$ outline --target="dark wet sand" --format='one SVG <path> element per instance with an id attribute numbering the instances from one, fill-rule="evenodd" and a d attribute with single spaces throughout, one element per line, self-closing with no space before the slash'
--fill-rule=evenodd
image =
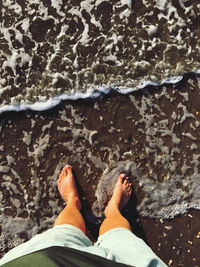
<path id="1" fill-rule="evenodd" d="M 140 101 L 143 95 L 156 101 L 155 93 L 162 93 L 162 88 L 149 87 L 142 91 L 136 92 L 129 95 L 112 94 L 102 97 L 97 100 L 80 100 L 73 102 L 64 102 L 56 108 L 43 112 L 35 112 L 31 111 L 6 113 L 1 115 L 1 133 L 0 137 L 1 151 L 1 160 L 4 166 L 10 166 L 8 171 L 0 173 L 0 190 L 3 194 L 3 200 L 4 206 L 1 210 L 1 215 L 11 217 L 29 218 L 32 223 L 38 226 L 38 233 L 52 226 L 52 217 L 56 212 L 52 205 L 49 209 L 49 201 L 59 199 L 58 204 L 61 208 L 63 204 L 55 185 L 56 175 L 51 182 L 48 177 L 52 177 L 59 161 L 69 163 L 73 166 L 78 188 L 83 204 L 83 214 L 87 219 L 88 235 L 92 240 L 96 239 L 99 225 L 87 214 L 95 200 L 94 192 L 103 171 L 100 167 L 95 165 L 95 157 L 109 164 L 109 155 L 118 144 L 121 157 L 116 156 L 116 160 L 124 159 L 124 152 L 131 150 L 134 154 L 125 156 L 135 161 L 148 174 L 148 167 L 152 165 L 160 180 L 164 179 L 165 171 L 162 167 L 158 168 L 153 166 L 151 157 L 145 156 L 145 132 L 142 124 L 138 127 L 136 123 L 140 118 L 140 114 L 133 106 L 130 101 L 130 95 L 134 96 Z M 170 220 L 151 219 L 147 217 L 141 218 L 136 208 L 136 203 L 140 203 L 144 196 L 144 192 L 137 182 L 133 179 L 134 193 L 125 213 L 129 220 L 135 233 L 146 241 L 157 255 L 167 264 L 171 266 L 200 266 L 199 251 L 200 239 L 196 237 L 200 229 L 200 212 L 192 209 L 186 214 Z M 176 87 L 175 93 L 171 85 L 166 86 L 168 92 L 174 99 L 174 103 L 168 103 L 165 97 L 156 102 L 164 112 L 170 124 L 172 110 L 176 110 L 179 102 L 184 103 L 178 92 L 188 92 L 188 81 L 191 80 L 195 86 L 194 90 L 190 92 L 190 100 L 186 103 L 188 111 L 198 115 L 200 111 L 200 98 L 196 75 L 190 74 Z M 85 129 L 98 131 L 90 138 L 80 133 L 76 135 L 69 129 Z M 2 185 L 5 178 L 5 174 L 11 177 L 11 183 L 15 184 L 20 194 Z M 176 134 L 181 137 L 181 132 L 188 130 L 189 119 L 175 129 Z M 180 145 L 181 153 L 178 157 L 185 155 L 189 157 L 192 152 L 188 150 L 183 139 Z M 37 138 L 42 138 L 49 133 L 49 138 L 39 144 L 42 154 L 32 153 L 37 150 Z M 19 235 L 22 240 L 28 240 L 28 233 L 22 231 Z M 13 204 L 13 199 L 17 199 L 21 202 L 20 210 Z M 28 196 L 27 200 L 24 199 L 23 190 L 19 186 L 19 182 L 22 187 L 26 188 Z M 29 133 L 31 137 L 30 142 L 24 140 L 24 132 Z M 68 121 L 62 117 L 60 111 L 65 110 Z M 33 209 L 29 207 L 30 215 L 26 203 L 33 201 Z M 200 133 L 196 130 L 192 133 L 199 140 Z M 14 162 L 8 163 L 8 154 L 14 158 Z M 42 218 L 49 218 L 49 223 L 43 224 Z M 10 169 L 14 169 L 20 177 L 19 179 Z M 114 131 L 108 132 L 111 123 Z M 6 230 L 1 225 L 0 229 L 6 234 Z M 70 104 L 75 113 L 67 108 Z M 33 176 L 36 182 L 29 183 Z M 37 192 L 39 192 L 38 198 L 34 198 Z M 163 116 L 158 114 L 158 121 Z M 58 130 L 58 126 L 64 129 L 62 131 Z M 6 246 L 4 253 L 9 250 Z M 200 149 L 197 140 L 198 149 L 197 153 Z M 9 238 L 12 233 L 7 233 Z M 80 123 L 80 116 L 83 120 Z M 139 127 L 142 131 L 137 131 Z M 48 124 L 53 121 L 52 125 Z"/>

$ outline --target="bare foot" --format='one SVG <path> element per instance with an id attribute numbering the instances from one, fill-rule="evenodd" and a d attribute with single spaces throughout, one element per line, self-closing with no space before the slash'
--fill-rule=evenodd
<path id="1" fill-rule="evenodd" d="M 120 210 L 124 208 L 127 204 L 130 198 L 132 191 L 131 184 L 125 174 L 120 174 L 118 177 L 117 183 L 116 183 L 113 194 L 105 210 L 105 211 L 106 216 L 111 212 L 116 209 L 116 207 Z"/>
<path id="2" fill-rule="evenodd" d="M 59 178 L 57 182 L 58 186 L 58 189 L 62 198 L 66 201 L 65 202 L 69 204 L 70 202 L 75 201 L 75 203 L 80 210 L 81 206 L 81 205 L 77 189 L 75 184 L 74 177 L 72 172 L 72 168 L 70 165 L 66 165 L 62 170 L 59 176 Z"/>

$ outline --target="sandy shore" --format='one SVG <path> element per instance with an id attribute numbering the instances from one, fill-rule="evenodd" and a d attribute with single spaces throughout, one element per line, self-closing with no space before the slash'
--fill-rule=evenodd
<path id="1" fill-rule="evenodd" d="M 98 221 L 92 214 L 91 209 L 96 199 L 95 192 L 105 169 L 110 169 L 122 162 L 134 162 L 141 173 L 141 179 L 131 176 L 134 188 L 134 194 L 126 213 L 136 234 L 145 239 L 157 255 L 169 265 L 174 266 L 199 266 L 199 250 L 200 240 L 198 235 L 200 219 L 200 213 L 196 210 L 191 210 L 181 216 L 183 210 L 182 201 L 189 205 L 195 202 L 197 208 L 198 200 L 195 189 L 191 190 L 190 183 L 194 173 L 199 171 L 198 156 L 200 154 L 199 135 L 200 110 L 199 77 L 189 73 L 179 85 L 166 85 L 157 88 L 149 87 L 137 92 L 126 95 L 112 94 L 93 100 L 65 102 L 53 109 L 43 112 L 36 112 L 30 111 L 15 113 L 6 113 L 1 115 L 1 125 L 0 146 L 1 156 L 0 171 L 1 213 L 0 217 L 1 227 L 1 248 L 4 253 L 17 244 L 26 240 L 35 234 L 51 227 L 58 213 L 63 206 L 56 187 L 56 180 L 61 169 L 67 162 L 73 166 L 75 175 L 83 205 L 83 213 L 87 221 L 88 229 L 88 236 L 95 240 L 98 230 Z M 176 194 L 174 190 L 182 189 L 183 195 L 167 204 L 160 201 L 169 197 L 163 194 L 162 184 L 168 189 L 170 199 Z M 156 207 L 154 190 L 147 192 L 149 184 L 154 186 L 161 194 Z M 172 219 L 166 219 L 164 215 L 172 216 L 172 212 L 165 208 L 169 206 L 180 215 Z M 149 203 L 142 201 L 149 198 Z M 176 177 L 178 183 L 173 183 Z"/>

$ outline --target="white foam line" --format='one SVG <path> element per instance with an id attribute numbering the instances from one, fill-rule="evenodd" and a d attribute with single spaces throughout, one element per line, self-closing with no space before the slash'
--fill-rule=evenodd
<path id="1" fill-rule="evenodd" d="M 0 114 L 10 111 L 18 111 L 16 112 L 28 110 L 40 111 L 44 111 L 50 109 L 54 107 L 60 103 L 65 100 L 74 100 L 92 98 L 97 98 L 102 94 L 107 94 L 112 90 L 114 90 L 118 92 L 123 94 L 127 94 L 138 90 L 143 89 L 147 86 L 151 85 L 155 86 L 159 86 L 165 84 L 175 84 L 181 81 L 186 73 L 180 76 L 170 77 L 159 82 L 146 81 L 135 87 L 128 87 L 124 86 L 114 87 L 110 86 L 110 87 L 99 86 L 89 90 L 85 93 L 81 93 L 79 92 L 72 95 L 63 94 L 58 96 L 52 97 L 45 101 L 39 101 L 33 104 L 10 105 L 5 105 L 2 107 L 0 107 Z M 200 69 L 195 71 L 192 73 L 199 74 L 200 74 Z"/>

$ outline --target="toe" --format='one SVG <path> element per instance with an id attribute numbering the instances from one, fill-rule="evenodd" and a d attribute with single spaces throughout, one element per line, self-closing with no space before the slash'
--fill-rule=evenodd
<path id="1" fill-rule="evenodd" d="M 61 172 L 59 177 L 64 176 L 62 175 L 66 175 L 67 169 L 68 168 L 64 167 Z"/>
<path id="2" fill-rule="evenodd" d="M 132 187 L 131 183 L 129 182 L 128 181 L 127 187 L 130 188 Z"/>
<path id="3" fill-rule="evenodd" d="M 63 176 L 65 173 L 64 168 L 59 175 L 59 179 L 57 180 L 61 180 Z"/>
<path id="4" fill-rule="evenodd" d="M 122 183 L 123 183 L 125 175 L 124 173 L 121 173 L 118 178 L 118 180 Z"/>
<path id="5" fill-rule="evenodd" d="M 124 181 L 124 185 L 128 186 L 129 182 L 128 177 L 126 177 Z"/>
<path id="6" fill-rule="evenodd" d="M 128 181 L 126 188 L 127 186 L 127 190 L 133 189 L 132 188 L 132 184 L 129 182 Z"/>
<path id="7" fill-rule="evenodd" d="M 68 164 L 63 168 L 62 173 L 64 174 L 62 175 L 72 174 L 72 166 Z"/>
<path id="8" fill-rule="evenodd" d="M 69 165 L 67 165 L 66 168 L 68 173 L 71 174 L 72 174 L 72 167 Z"/>
<path id="9" fill-rule="evenodd" d="M 132 189 L 133 188 L 129 187 L 127 189 L 128 192 L 132 191 Z"/>
<path id="10" fill-rule="evenodd" d="M 72 166 L 68 164 L 64 167 L 68 169 L 66 170 L 72 170 Z"/>

